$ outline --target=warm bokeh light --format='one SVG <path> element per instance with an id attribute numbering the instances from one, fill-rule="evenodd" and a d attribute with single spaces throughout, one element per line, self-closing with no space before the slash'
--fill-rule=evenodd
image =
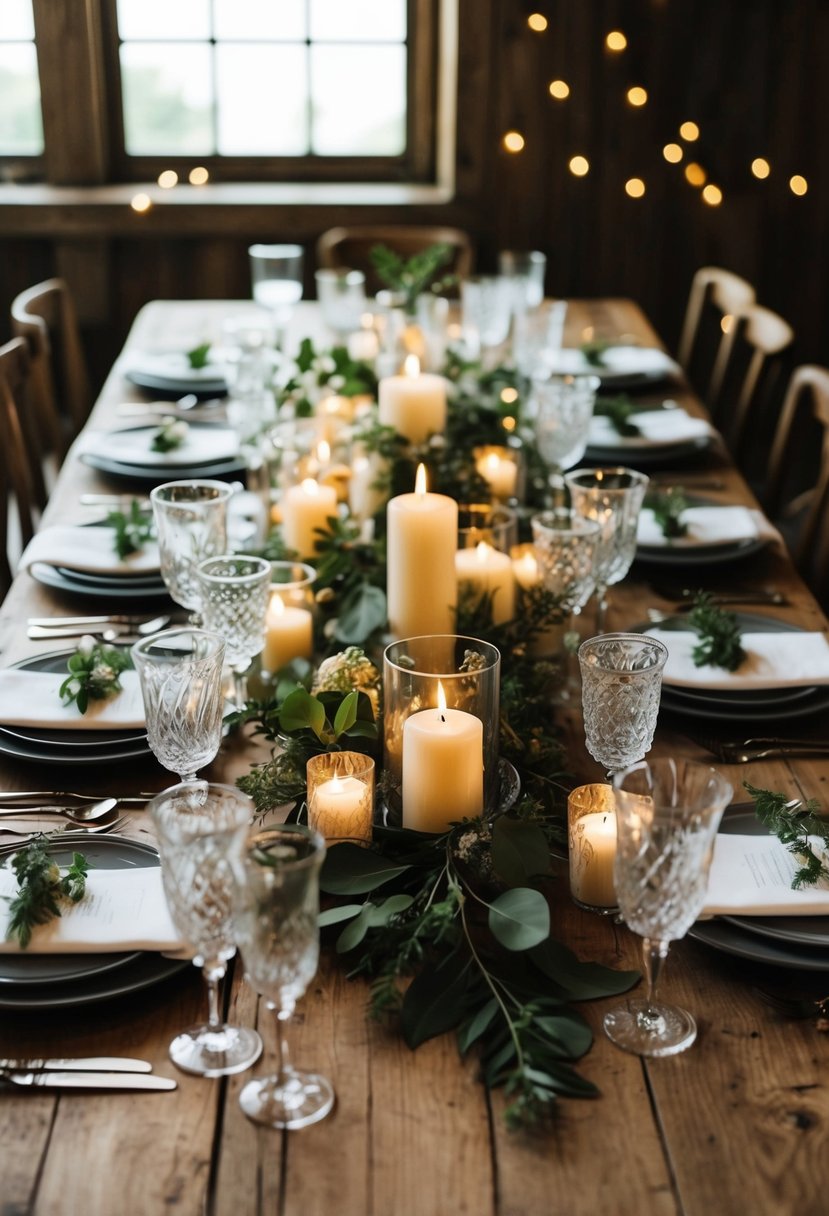
<path id="1" fill-rule="evenodd" d="M 549 87 L 549 92 L 552 97 L 561 100 L 567 98 L 570 94 L 570 87 L 564 80 L 557 79 L 550 82 Z"/>
<path id="2" fill-rule="evenodd" d="M 640 178 L 634 177 L 626 181 L 625 186 L 625 191 L 628 196 L 632 198 L 641 198 L 645 193 L 646 188 L 644 181 Z"/>
<path id="3" fill-rule="evenodd" d="M 732 314 L 726 314 L 721 318 L 720 325 L 721 329 L 724 334 L 729 334 L 733 320 Z"/>
<path id="4" fill-rule="evenodd" d="M 687 121 L 682 123 L 679 129 L 679 133 L 682 139 L 688 142 L 696 141 L 699 137 L 700 132 L 697 124 L 692 121 Z"/>
<path id="5" fill-rule="evenodd" d="M 569 162 L 569 169 L 572 174 L 578 177 L 584 177 L 589 171 L 590 166 L 588 160 L 583 156 L 578 155 L 572 157 Z"/>
<path id="6" fill-rule="evenodd" d="M 511 386 L 507 386 L 501 391 L 500 396 L 501 401 L 506 404 L 511 404 L 518 400 L 519 395 L 517 389 Z"/>
<path id="7" fill-rule="evenodd" d="M 502 420 L 502 425 L 505 431 L 510 432 L 515 431 L 517 423 L 516 419 L 512 416 L 505 416 Z"/>
<path id="8" fill-rule="evenodd" d="M 511 153 L 519 153 L 525 148 L 525 138 L 517 131 L 512 130 L 505 133 L 503 137 L 503 145 L 506 150 Z"/>
<path id="9" fill-rule="evenodd" d="M 546 30 L 548 26 L 547 18 L 543 14 L 535 12 L 528 16 L 527 21 L 529 28 L 535 32 L 542 32 Z"/>
<path id="10" fill-rule="evenodd" d="M 642 86 L 634 86 L 627 90 L 627 99 L 630 104 L 635 107 L 642 107 L 647 103 L 648 97 L 647 91 Z"/>
<path id="11" fill-rule="evenodd" d="M 718 206 L 722 201 L 723 196 L 720 188 L 713 184 L 707 184 L 702 191 L 702 197 L 705 203 L 711 206 Z"/>
<path id="12" fill-rule="evenodd" d="M 623 50 L 627 47 L 627 40 L 624 34 L 620 31 L 610 31 L 606 37 L 605 42 L 607 49 L 615 52 L 619 52 Z"/>
<path id="13" fill-rule="evenodd" d="M 161 172 L 157 180 L 158 184 L 161 188 L 168 189 L 174 187 L 178 182 L 178 174 L 173 170 L 169 169 Z"/>
<path id="14" fill-rule="evenodd" d="M 765 179 L 769 177 L 771 170 L 769 162 L 765 158 L 759 157 L 753 160 L 751 164 L 751 171 L 754 176 L 759 179 Z"/>
<path id="15" fill-rule="evenodd" d="M 192 186 L 201 186 L 206 184 L 209 179 L 209 173 L 206 167 L 198 166 L 192 169 L 189 174 L 189 181 Z"/>
<path id="16" fill-rule="evenodd" d="M 152 201 L 149 195 L 141 191 L 132 197 L 130 204 L 131 208 L 138 213 L 143 213 L 148 211 L 152 206 Z"/>
<path id="17" fill-rule="evenodd" d="M 808 184 L 806 179 L 800 175 L 793 175 L 789 181 L 789 186 L 792 192 L 796 195 L 801 196 L 806 194 L 808 189 Z"/>
<path id="18" fill-rule="evenodd" d="M 679 163 L 682 159 L 684 154 L 681 146 L 675 143 L 669 143 L 663 147 L 663 156 L 665 160 L 671 163 Z"/>
<path id="19" fill-rule="evenodd" d="M 691 185 L 699 187 L 703 186 L 707 180 L 707 174 L 704 168 L 696 162 L 690 162 L 685 169 L 685 176 L 687 180 Z"/>

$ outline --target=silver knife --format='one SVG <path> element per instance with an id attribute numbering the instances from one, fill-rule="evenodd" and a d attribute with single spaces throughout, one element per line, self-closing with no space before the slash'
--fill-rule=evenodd
<path id="1" fill-rule="evenodd" d="M 2 1070 L 0 1074 L 0 1080 L 5 1080 L 19 1086 L 70 1089 L 105 1089 L 167 1091 L 177 1088 L 177 1082 L 173 1079 L 154 1075 L 104 1072 L 40 1071 L 18 1071 Z"/>
<path id="2" fill-rule="evenodd" d="M 43 640 L 81 637 L 89 633 L 104 632 L 108 638 L 125 636 L 130 633 L 131 626 L 127 625 L 107 625 L 105 630 L 98 626 L 87 623 L 82 625 L 76 625 L 57 628 L 48 628 L 34 625 L 30 625 L 27 630 L 27 637 L 31 640 Z"/>
<path id="3" fill-rule="evenodd" d="M 100 615 L 68 617 L 28 618 L 27 622 L 28 626 L 48 629 L 98 624 L 135 626 L 144 623 L 152 618 L 146 615 Z"/>
<path id="4" fill-rule="evenodd" d="M 0 1060 L 0 1070 L 23 1071 L 63 1070 L 76 1071 L 107 1071 L 131 1073 L 151 1073 L 152 1063 L 139 1059 L 108 1056 L 82 1058 L 22 1059 L 10 1059 Z"/>

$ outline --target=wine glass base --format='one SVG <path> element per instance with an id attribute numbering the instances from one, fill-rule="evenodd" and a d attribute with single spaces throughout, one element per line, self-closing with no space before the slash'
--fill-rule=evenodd
<path id="1" fill-rule="evenodd" d="M 677 1054 L 689 1048 L 697 1037 L 697 1025 L 692 1015 L 682 1008 L 657 1002 L 648 1003 L 643 999 L 634 999 L 629 1001 L 626 1007 L 612 1010 L 605 1015 L 602 1025 L 607 1036 L 617 1047 L 637 1055 L 657 1058 Z"/>
<path id="2" fill-rule="evenodd" d="M 204 1024 L 183 1030 L 170 1044 L 169 1055 L 173 1063 L 184 1072 L 205 1077 L 217 1077 L 235 1074 L 248 1068 L 259 1058 L 263 1049 L 262 1039 L 256 1031 L 224 1024 L 214 1031 Z"/>
<path id="3" fill-rule="evenodd" d="M 284 1071 L 281 1075 L 264 1077 L 250 1081 L 243 1089 L 240 1095 L 240 1106 L 245 1115 L 254 1122 L 281 1129 L 296 1130 L 310 1125 L 324 1118 L 332 1109 L 335 1097 L 333 1088 L 327 1079 L 318 1074 L 300 1072 L 291 1068 Z"/>

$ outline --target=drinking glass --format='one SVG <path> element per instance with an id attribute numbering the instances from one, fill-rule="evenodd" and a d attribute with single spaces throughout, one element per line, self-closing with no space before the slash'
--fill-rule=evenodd
<path id="1" fill-rule="evenodd" d="M 511 290 L 509 281 L 499 276 L 474 276 L 461 282 L 461 321 L 465 342 L 470 354 L 485 357 L 487 352 L 499 346 L 506 341 L 509 331 L 511 315 Z"/>
<path id="2" fill-rule="evenodd" d="M 182 783 L 195 782 L 198 770 L 214 759 L 221 743 L 223 706 L 222 681 L 225 641 L 223 637 L 203 630 L 189 627 L 169 630 L 147 637 L 130 648 L 139 677 L 146 714 L 148 742 L 155 756 L 164 767 L 178 774 Z"/>
<path id="3" fill-rule="evenodd" d="M 219 982 L 226 973 L 226 963 L 237 950 L 232 934 L 232 881 L 230 855 L 242 848 L 253 810 L 252 800 L 233 787 L 200 782 L 172 787 L 155 797 L 149 804 L 158 839 L 163 885 L 173 923 L 195 952 L 193 963 L 202 968 L 208 990 L 208 1020 L 178 1033 L 169 1046 L 170 1059 L 183 1071 L 211 1078 L 239 1072 L 252 1065 L 262 1052 L 262 1040 L 255 1030 L 224 1024 L 219 1013 Z"/>
<path id="4" fill-rule="evenodd" d="M 201 609 L 201 587 L 196 574 L 197 563 L 205 558 L 227 552 L 227 505 L 232 493 L 231 487 L 223 482 L 208 480 L 186 480 L 169 482 L 154 488 L 150 494 L 158 540 L 161 574 L 171 596 L 177 603 L 196 614 Z"/>
<path id="5" fill-rule="evenodd" d="M 365 285 L 365 276 L 362 271 L 347 269 L 318 269 L 315 274 L 317 297 L 325 324 L 337 334 L 349 334 L 359 329 L 361 318 L 366 308 Z"/>
<path id="6" fill-rule="evenodd" d="M 582 679 L 582 700 L 587 751 L 610 773 L 628 767 L 645 756 L 652 744 L 660 700 L 662 673 L 668 654 L 667 648 L 657 639 L 642 634 L 608 633 L 586 640 L 579 648 L 578 655 Z"/>
<path id="7" fill-rule="evenodd" d="M 257 557 L 241 554 L 209 558 L 199 564 L 197 573 L 202 586 L 202 606 L 205 627 L 225 638 L 225 660 L 232 666 L 234 679 L 234 698 L 237 708 L 242 709 L 247 701 L 246 671 L 251 661 L 264 647 L 265 622 L 272 574 L 270 562 Z"/>
<path id="8" fill-rule="evenodd" d="M 595 586 L 593 566 L 596 548 L 600 533 L 599 525 L 569 508 L 562 507 L 533 516 L 531 522 L 534 545 L 543 586 L 558 598 L 563 618 L 578 615 L 591 596 Z M 576 683 L 568 672 L 567 634 L 562 630 L 557 656 L 560 672 L 558 686 L 553 696 L 555 702 L 561 704 L 569 700 L 575 691 Z"/>
<path id="9" fill-rule="evenodd" d="M 256 302 L 270 311 L 273 321 L 277 349 L 282 349 L 285 331 L 293 315 L 295 305 L 301 300 L 303 292 L 303 247 L 295 244 L 253 244 L 248 250 L 250 261 L 253 297 Z"/>
<path id="10" fill-rule="evenodd" d="M 613 782 L 616 807 L 617 848 L 614 866 L 614 883 L 621 916 L 629 927 L 643 938 L 646 997 L 629 999 L 624 1006 L 607 1012 L 603 1021 L 605 1032 L 616 1045 L 638 1055 L 659 1057 L 676 1054 L 688 1048 L 696 1038 L 696 1021 L 688 1011 L 654 999 L 658 978 L 671 941 L 683 937 L 703 907 L 716 832 L 723 812 L 732 797 L 732 787 L 716 770 L 698 762 L 667 758 L 646 762 L 642 761 L 614 775 Z"/>
<path id="11" fill-rule="evenodd" d="M 581 460 L 586 450 L 596 395 L 600 382 L 596 376 L 554 376 L 532 379 L 529 404 L 530 412 L 534 413 L 537 447 L 549 470 L 549 480 L 555 506 L 563 505 L 564 497 L 563 471 L 570 468 Z"/>
<path id="12" fill-rule="evenodd" d="M 252 1121 L 278 1128 L 297 1129 L 321 1120 L 333 1107 L 334 1093 L 330 1082 L 320 1074 L 298 1071 L 290 1062 L 283 1028 L 316 971 L 319 953 L 318 906 L 318 875 L 325 853 L 325 841 L 316 831 L 297 825 L 287 825 L 254 833 L 233 860 L 234 892 L 234 929 L 244 965 L 246 978 L 276 1015 L 277 1073 L 249 1081 L 240 1094 L 240 1107 Z"/>
<path id="13" fill-rule="evenodd" d="M 547 259 L 542 251 L 519 251 L 505 250 L 498 253 L 498 272 L 509 281 L 512 295 L 513 309 L 516 314 L 539 307 L 544 298 L 546 263 Z"/>
<path id="14" fill-rule="evenodd" d="M 562 348 L 567 307 L 566 301 L 556 300 L 516 313 L 513 319 L 512 352 L 518 371 L 529 380 L 535 377 L 542 379 L 551 372 L 557 354 Z"/>
<path id="15" fill-rule="evenodd" d="M 635 555 L 638 517 L 649 481 L 647 476 L 628 468 L 611 468 L 575 471 L 565 474 L 564 481 L 570 493 L 572 506 L 583 515 L 599 522 L 602 534 L 597 549 L 595 563 L 597 607 L 597 634 L 605 631 L 608 586 L 617 583 L 627 574 Z"/>

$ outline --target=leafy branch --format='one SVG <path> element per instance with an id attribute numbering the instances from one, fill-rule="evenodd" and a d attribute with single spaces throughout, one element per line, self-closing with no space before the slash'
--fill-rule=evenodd
<path id="1" fill-rule="evenodd" d="M 784 794 L 755 787 L 744 781 L 744 786 L 755 802 L 755 813 L 760 822 L 776 835 L 789 852 L 797 858 L 799 866 L 792 880 L 792 888 L 797 889 L 829 879 L 829 870 L 823 857 L 815 852 L 808 837 L 816 836 L 823 841 L 824 846 L 829 847 L 829 819 L 819 814 L 819 802 L 814 798 L 804 803 L 800 800 L 788 800 Z"/>
<path id="2" fill-rule="evenodd" d="M 657 492 L 648 495 L 645 500 L 645 505 L 652 511 L 655 521 L 661 529 L 663 536 L 670 539 L 686 536 L 689 526 L 681 518 L 690 505 L 681 488 L 672 488 L 663 493 Z"/>
<path id="3" fill-rule="evenodd" d="M 405 307 L 412 310 L 418 295 L 429 289 L 438 292 L 454 284 L 455 276 L 445 276 L 437 281 L 437 271 L 451 259 L 452 251 L 448 244 L 439 242 L 405 259 L 387 246 L 380 244 L 373 247 L 370 252 L 371 261 L 379 278 L 388 288 L 405 296 Z"/>
<path id="4" fill-rule="evenodd" d="M 134 552 L 140 551 L 154 535 L 153 519 L 151 514 L 142 510 L 137 499 L 132 499 L 128 513 L 113 510 L 106 516 L 106 524 L 114 529 L 113 545 L 118 556 L 122 560 Z"/>
<path id="5" fill-rule="evenodd" d="M 68 676 L 60 686 L 59 693 L 65 706 L 75 702 L 80 713 L 85 714 L 90 700 L 103 700 L 121 691 L 120 674 L 133 667 L 129 651 L 96 643 L 93 637 L 82 639 L 76 651 L 67 661 Z"/>
<path id="6" fill-rule="evenodd" d="M 17 879 L 18 889 L 16 895 L 8 898 L 10 915 L 7 931 L 7 939 L 17 938 L 22 949 L 28 948 L 35 927 L 61 916 L 60 902 L 65 899 L 77 904 L 84 896 L 89 865 L 82 854 L 74 853 L 72 863 L 62 875 L 60 868 L 47 851 L 49 841 L 46 835 L 40 834 L 12 856 L 10 863 Z"/>
<path id="7" fill-rule="evenodd" d="M 178 449 L 186 440 L 190 428 L 186 421 L 176 418 L 170 418 L 164 421 L 154 436 L 151 445 L 152 450 L 164 453 Z"/>
<path id="8" fill-rule="evenodd" d="M 741 644 L 741 633 L 736 614 L 713 605 L 709 594 L 700 591 L 695 598 L 693 607 L 688 617 L 689 626 L 700 635 L 700 640 L 694 647 L 692 653 L 694 664 L 699 667 L 708 664 L 732 671 L 736 670 L 745 659 L 746 654 Z"/>
<path id="9" fill-rule="evenodd" d="M 211 344 L 209 340 L 200 344 L 186 353 L 190 368 L 196 370 L 202 369 L 208 365 Z"/>

